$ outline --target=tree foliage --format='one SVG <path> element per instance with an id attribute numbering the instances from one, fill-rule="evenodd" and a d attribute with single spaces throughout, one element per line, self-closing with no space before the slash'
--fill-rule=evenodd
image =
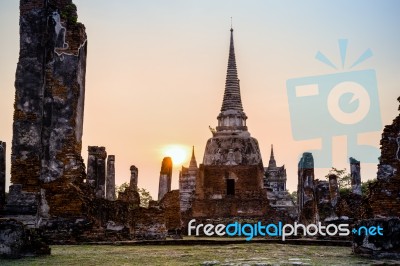
<path id="1" fill-rule="evenodd" d="M 144 188 L 138 188 L 138 192 L 140 196 L 140 206 L 146 208 L 148 208 L 149 204 L 150 201 L 153 200 L 152 197 L 148 191 Z"/>
<path id="2" fill-rule="evenodd" d="M 290 195 L 294 203 L 297 204 L 297 191 L 294 191 L 290 193 Z"/>
<path id="3" fill-rule="evenodd" d="M 346 171 L 346 168 L 342 169 L 338 169 L 334 167 L 332 167 L 329 171 L 327 175 L 325 176 L 327 180 L 329 177 L 329 175 L 335 175 L 338 177 L 337 182 L 338 180 L 338 185 L 340 190 L 345 189 L 350 189 L 351 187 L 351 175 L 350 173 Z"/>
<path id="4" fill-rule="evenodd" d="M 351 191 L 351 174 L 347 172 L 346 173 L 346 168 L 342 169 L 338 169 L 334 167 L 331 168 L 329 172 L 325 177 L 328 179 L 329 175 L 333 174 L 337 176 L 338 176 L 338 182 L 340 194 L 341 197 L 348 195 Z M 369 185 L 374 183 L 377 182 L 377 179 L 371 179 L 373 180 L 368 180 L 365 182 L 361 182 L 361 187 L 362 195 L 366 195 L 367 194 Z"/>

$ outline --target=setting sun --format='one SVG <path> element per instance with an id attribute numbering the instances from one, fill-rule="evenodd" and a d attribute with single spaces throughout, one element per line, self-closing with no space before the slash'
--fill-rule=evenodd
<path id="1" fill-rule="evenodd" d="M 163 148 L 163 155 L 171 157 L 173 162 L 174 166 L 179 166 L 183 164 L 188 158 L 188 148 L 182 145 L 169 145 Z"/>

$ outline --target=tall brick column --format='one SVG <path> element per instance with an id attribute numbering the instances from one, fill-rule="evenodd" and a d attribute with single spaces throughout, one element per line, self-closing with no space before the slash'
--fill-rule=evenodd
<path id="1" fill-rule="evenodd" d="M 20 0 L 20 49 L 19 60 L 16 71 L 13 133 L 11 165 L 11 180 L 13 184 L 21 184 L 24 191 L 38 192 L 40 188 L 40 182 L 48 183 L 63 178 L 68 181 L 81 183 L 84 177 L 84 170 L 81 155 L 85 86 L 86 58 L 86 35 L 84 25 L 76 21 L 77 17 L 76 7 L 71 0 L 57 0 L 51 1 L 35 0 L 31 1 Z"/>
<path id="2" fill-rule="evenodd" d="M 171 191 L 172 171 L 172 160 L 170 157 L 167 157 L 163 158 L 160 174 L 159 185 L 158 199 L 159 201 L 163 198 L 165 194 Z"/>
<path id="3" fill-rule="evenodd" d="M 85 171 L 81 153 L 84 108 L 87 38 L 84 25 L 77 21 L 77 9 L 71 0 L 20 0 L 20 17 L 19 21 L 20 43 L 19 59 L 16 70 L 13 133 L 11 152 L 11 182 L 15 188 L 11 187 L 13 202 L 13 206 L 8 206 L 14 210 L 23 210 L 28 201 L 22 199 L 27 195 L 33 199 L 40 195 L 40 203 L 34 200 L 29 201 L 33 208 L 38 206 L 42 209 L 41 213 L 49 213 L 53 215 L 76 215 L 81 213 L 83 204 L 83 194 L 80 187 L 85 177 Z"/>
<path id="4" fill-rule="evenodd" d="M 91 187 L 98 198 L 105 198 L 105 192 L 106 186 L 105 188 L 106 172 L 106 162 L 107 154 L 105 148 L 106 147 L 90 146 L 88 148 L 89 155 L 88 156 L 87 179 L 89 186 Z"/>

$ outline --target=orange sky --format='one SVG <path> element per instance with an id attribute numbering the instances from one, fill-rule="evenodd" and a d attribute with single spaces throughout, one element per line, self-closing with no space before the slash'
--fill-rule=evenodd
<path id="1" fill-rule="evenodd" d="M 163 156 L 162 150 L 165 145 L 180 144 L 190 149 L 194 144 L 197 163 L 201 163 L 206 142 L 211 136 L 208 126 L 215 127 L 222 101 L 228 56 L 230 17 L 233 17 L 236 56 L 244 110 L 248 117 L 247 124 L 251 135 L 258 139 L 263 157 L 264 165 L 268 164 L 270 145 L 274 144 L 275 155 L 278 165 L 285 164 L 288 172 L 288 187 L 290 191 L 296 190 L 298 156 L 307 149 L 318 148 L 321 140 L 295 141 L 292 135 L 285 81 L 292 78 L 336 73 L 349 70 L 334 70 L 314 59 L 316 51 L 322 51 L 337 63 L 341 61 L 336 40 L 343 38 L 349 39 L 348 55 L 349 61 L 354 60 L 369 47 L 374 56 L 358 66 L 356 70 L 374 69 L 377 74 L 382 125 L 389 124 L 397 114 L 400 78 L 398 71 L 400 67 L 400 38 L 394 25 L 400 25 L 399 3 L 395 1 L 320 1 L 305 1 L 300 3 L 289 1 L 136 1 L 76 0 L 80 22 L 86 25 L 88 37 L 88 55 L 83 145 L 82 153 L 86 160 L 88 145 L 106 146 L 107 153 L 116 155 L 116 184 L 129 181 L 129 166 L 133 164 L 139 168 L 139 186 L 148 189 L 153 196 L 157 195 L 159 173 Z M 0 1 L 0 78 L 1 82 L 0 107 L 0 140 L 7 142 L 8 158 L 10 158 L 15 69 L 18 58 L 18 1 Z M 346 136 L 334 136 L 333 165 L 339 168 L 349 167 L 345 154 Z M 378 147 L 381 131 L 361 135 L 359 141 Z M 362 180 L 375 177 L 376 164 L 362 164 Z M 175 165 L 172 188 L 178 188 L 177 178 L 180 165 Z M 322 179 L 328 169 L 316 169 L 317 177 Z"/>

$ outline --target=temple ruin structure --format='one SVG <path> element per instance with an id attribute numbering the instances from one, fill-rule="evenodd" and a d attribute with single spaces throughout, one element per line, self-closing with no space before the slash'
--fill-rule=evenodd
<path id="1" fill-rule="evenodd" d="M 286 188 L 286 184 L 287 178 L 285 166 L 277 166 L 274 154 L 273 146 L 271 144 L 271 152 L 268 167 L 263 168 L 265 172 L 264 177 L 264 187 L 267 191 L 268 199 L 272 207 L 280 208 L 285 209 L 290 212 L 293 217 L 297 217 L 297 208 L 293 201 L 293 200 Z"/>
<path id="2" fill-rule="evenodd" d="M 282 191 L 286 191 L 286 183 L 287 179 L 286 170 L 284 165 L 279 167 L 277 167 L 276 161 L 274 155 L 273 147 L 271 144 L 271 153 L 268 166 L 269 167 L 265 167 L 264 187 L 269 188 L 273 191 L 275 192 Z"/>
<path id="3" fill-rule="evenodd" d="M 224 95 L 221 110 L 217 118 L 218 122 L 216 129 L 212 131 L 213 136 L 207 142 L 202 163 L 199 167 L 199 172 L 196 178 L 195 194 L 192 203 L 192 218 L 246 217 L 260 217 L 266 214 L 269 205 L 266 192 L 263 188 L 264 169 L 261 154 L 257 140 L 251 137 L 246 125 L 247 117 L 243 110 L 239 81 L 237 72 L 233 36 L 233 29 L 231 29 L 229 55 Z"/>

